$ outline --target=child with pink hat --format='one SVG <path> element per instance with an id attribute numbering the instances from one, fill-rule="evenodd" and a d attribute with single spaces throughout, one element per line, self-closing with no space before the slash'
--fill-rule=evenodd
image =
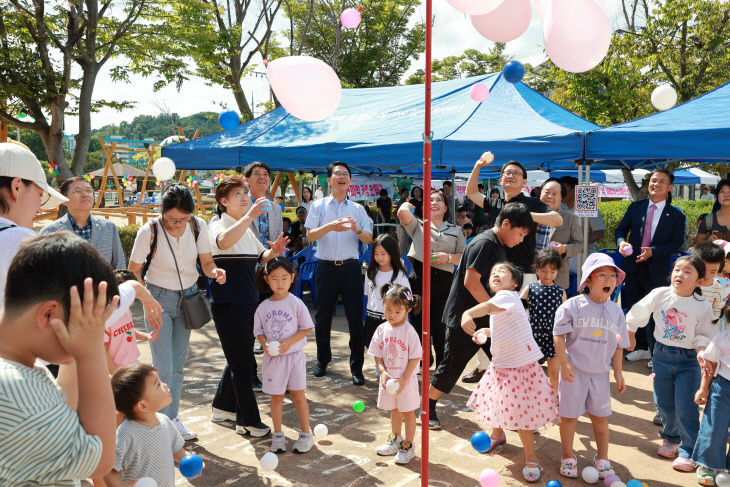
<path id="1" fill-rule="evenodd" d="M 626 388 L 622 372 L 622 349 L 630 345 L 627 326 L 622 309 L 610 299 L 614 290 L 625 279 L 625 274 L 607 254 L 595 253 L 588 256 L 582 267 L 581 294 L 568 300 L 557 309 L 553 331 L 556 356 L 560 364 L 559 400 L 560 428 L 562 455 L 560 475 L 571 478 L 578 478 L 578 467 L 573 448 L 573 442 L 578 418 L 587 412 L 592 423 L 596 438 L 597 452 L 593 461 L 601 479 L 613 473 L 608 456 L 609 433 L 608 418 L 611 413 L 610 380 L 609 371 L 613 369 L 618 392 L 622 394 Z"/>

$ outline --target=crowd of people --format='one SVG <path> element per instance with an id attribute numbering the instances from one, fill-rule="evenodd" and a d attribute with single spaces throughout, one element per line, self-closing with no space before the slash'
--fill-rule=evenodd
<path id="1" fill-rule="evenodd" d="M 291 450 L 306 453 L 314 446 L 306 394 L 308 379 L 304 346 L 313 327 L 316 343 L 315 379 L 326 375 L 333 358 L 330 341 L 335 306 L 341 298 L 348 327 L 352 383 L 364 385 L 365 352 L 374 358 L 379 408 L 390 412 L 392 431 L 374 451 L 405 465 L 416 456 L 416 411 L 420 405 L 418 381 L 423 336 L 432 340 L 434 370 L 429 391 L 429 428 L 442 428 L 437 402 L 452 389 L 475 354 L 479 365 L 464 379 L 478 383 L 467 403 L 479 425 L 492 430 L 490 452 L 507 441 L 505 430 L 517 430 L 524 450 L 524 480 L 538 482 L 542 469 L 533 433 L 550 422 L 559 422 L 562 451 L 559 474 L 577 478 L 579 467 L 573 447 L 577 419 L 586 414 L 592 423 L 596 449 L 593 464 L 602 479 L 614 473 L 610 461 L 611 372 L 619 395 L 626 389 L 622 368 L 624 356 L 651 359 L 656 417 L 663 442 L 658 451 L 679 472 L 695 472 L 701 485 L 714 485 L 716 473 L 728 471 L 727 432 L 730 425 L 730 341 L 725 308 L 730 282 L 721 272 L 730 264 L 725 207 L 730 207 L 730 181 L 720 181 L 715 191 L 720 207 L 707 218 L 689 254 L 671 261 L 684 242 L 686 216 L 671 204 L 672 173 L 662 168 L 651 172 L 648 199 L 632 202 L 614 233 L 621 264 L 605 253 L 592 251 L 583 262 L 576 296 L 566 294 L 570 261 L 581 249 L 584 238 L 572 209 L 575 181 L 548 179 L 534 198 L 522 193 L 527 174 L 520 162 L 510 161 L 501 168 L 502 195 L 486 194 L 477 179 L 488 158 L 477 160 L 467 184 L 468 204 L 461 204 L 453 223 L 449 220 L 453 189 L 402 191 L 394 205 L 385 194 L 377 205 L 379 221 L 395 214 L 403 233 L 373 235 L 373 223 L 364 206 L 347 198 L 352 175 L 346 162 L 334 162 L 326 171 L 331 194 L 314 200 L 308 187 L 294 223 L 285 221 L 280 206 L 267 198 L 271 173 L 264 163 L 251 163 L 242 176 L 227 176 L 216 186 L 217 215 L 208 223 L 194 215 L 194 200 L 185 185 L 171 184 L 161 196 L 161 215 L 140 228 L 127 263 L 114 225 L 90 214 L 94 196 L 86 179 L 72 178 L 53 190 L 34 154 L 13 143 L 0 144 L 0 359 L 0 484 L 78 485 L 78 479 L 92 478 L 96 485 L 130 485 L 140 477 L 153 477 L 161 487 L 174 485 L 174 463 L 185 456 L 184 442 L 198 436 L 182 422 L 178 411 L 194 314 L 200 313 L 198 279 L 201 272 L 210 280 L 210 312 L 227 362 L 212 402 L 211 421 L 233 423 L 238 434 L 260 437 L 271 433 L 271 452 L 287 451 L 282 412 L 286 392 L 295 404 L 301 430 Z M 297 276 L 293 263 L 283 255 L 297 243 L 316 243 L 314 320 L 303 301 L 292 294 Z M 37 234 L 31 229 L 38 208 L 65 205 L 69 212 Z M 421 334 L 421 294 L 425 281 L 431 284 L 430 335 Z M 272 427 L 262 422 L 255 392 L 261 390 L 270 397 Z M 128 307 L 137 298 L 145 310 L 145 331 L 137 330 Z M 152 366 L 139 363 L 138 339 L 151 342 Z M 362 280 L 358 248 L 372 244 L 371 261 Z M 600 217 L 591 222 L 589 244 L 605 237 Z M 431 225 L 431 255 L 423 255 L 423 225 Z M 259 381 L 254 345 L 263 351 Z M 425 258 L 431 262 L 430 281 L 421 274 Z M 427 196 L 432 218 L 424 223 L 423 204 Z M 613 298 L 623 286 L 620 306 Z M 401 235 L 409 238 L 406 253 Z"/>

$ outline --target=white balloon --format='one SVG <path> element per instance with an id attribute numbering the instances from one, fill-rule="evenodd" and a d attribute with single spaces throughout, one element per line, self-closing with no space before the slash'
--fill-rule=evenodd
<path id="1" fill-rule="evenodd" d="M 136 483 L 135 482 L 135 487 L 158 487 L 158 483 L 153 478 L 149 477 L 143 477 L 139 479 L 138 479 Z"/>
<path id="2" fill-rule="evenodd" d="M 387 392 L 391 394 L 395 394 L 398 390 L 400 386 L 399 385 L 398 381 L 394 379 L 389 379 L 386 383 L 385 387 Z"/>
<path id="3" fill-rule="evenodd" d="M 730 474 L 723 472 L 721 472 L 717 474 L 715 479 L 715 483 L 717 487 L 730 487 Z"/>
<path id="4" fill-rule="evenodd" d="M 616 481 L 612 483 L 610 487 L 626 487 L 626 485 L 624 482 L 620 481 Z"/>
<path id="5" fill-rule="evenodd" d="M 271 341 L 269 342 L 268 343 L 268 351 L 271 356 L 275 356 L 279 354 L 280 346 L 280 342 L 278 341 Z"/>
<path id="6" fill-rule="evenodd" d="M 169 158 L 165 157 L 161 157 L 155 161 L 152 167 L 152 171 L 155 177 L 160 180 L 165 181 L 172 179 L 174 176 L 176 169 L 174 162 Z"/>
<path id="7" fill-rule="evenodd" d="M 260 462 L 262 469 L 266 471 L 272 471 L 276 469 L 278 465 L 278 459 L 277 455 L 271 452 L 268 452 L 261 457 Z"/>
<path id="8" fill-rule="evenodd" d="M 321 439 L 326 437 L 328 434 L 328 429 L 326 425 L 322 424 L 318 424 L 314 427 L 313 432 L 314 436 Z"/>
<path id="9" fill-rule="evenodd" d="M 666 110 L 674 106 L 677 100 L 677 93 L 671 85 L 665 84 L 656 87 L 653 91 L 651 97 L 651 101 L 655 108 L 661 111 Z"/>
<path id="10" fill-rule="evenodd" d="M 592 466 L 586 466 L 582 471 L 582 477 L 585 482 L 591 484 L 596 483 L 599 479 L 599 473 L 597 469 Z"/>

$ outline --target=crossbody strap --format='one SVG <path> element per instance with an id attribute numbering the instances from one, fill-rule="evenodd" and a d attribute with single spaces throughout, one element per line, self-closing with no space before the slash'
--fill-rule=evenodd
<path id="1" fill-rule="evenodd" d="M 179 268 L 176 259 L 173 248 L 172 247 L 168 236 L 163 224 L 161 224 L 160 227 L 162 230 L 172 254 L 176 269 L 180 284 L 181 288 L 181 294 L 183 293 L 184 289 L 181 279 Z"/>

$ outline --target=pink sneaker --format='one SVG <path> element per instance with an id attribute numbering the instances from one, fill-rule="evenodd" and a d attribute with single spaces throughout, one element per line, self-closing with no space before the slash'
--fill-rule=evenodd
<path id="1" fill-rule="evenodd" d="M 604 480 L 607 476 L 615 474 L 615 472 L 611 467 L 610 461 L 606 459 L 597 459 L 597 456 L 594 456 L 594 466 L 599 473 L 599 478 Z"/>
<path id="2" fill-rule="evenodd" d="M 566 458 L 562 459 L 559 472 L 562 476 L 569 478 L 578 478 L 577 459 L 574 457 L 570 458 Z"/>
<path id="3" fill-rule="evenodd" d="M 673 461 L 672 465 L 673 469 L 683 472 L 691 472 L 695 471 L 696 467 L 692 461 L 688 458 L 679 456 Z"/>
<path id="4" fill-rule="evenodd" d="M 657 452 L 658 455 L 666 458 L 673 459 L 677 456 L 677 453 L 679 445 L 678 444 L 674 444 L 668 441 L 669 440 L 664 440 L 662 445 L 659 448 Z"/>

